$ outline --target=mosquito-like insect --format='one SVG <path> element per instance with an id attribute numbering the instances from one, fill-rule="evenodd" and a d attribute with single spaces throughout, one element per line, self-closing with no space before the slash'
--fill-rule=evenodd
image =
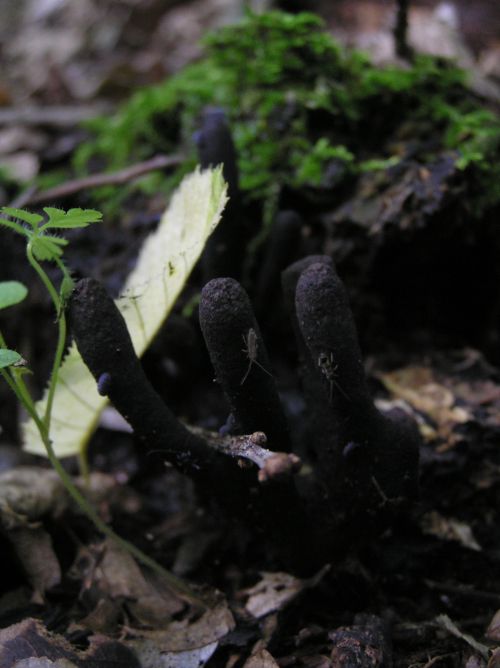
<path id="1" fill-rule="evenodd" d="M 258 341 L 256 331 L 252 328 L 250 328 L 245 336 L 243 334 L 243 340 L 245 347 L 241 350 L 245 354 L 249 361 L 248 367 L 239 385 L 243 385 L 249 375 L 252 365 L 255 364 L 268 375 L 273 376 L 257 360 L 258 348 Z"/>
<path id="2" fill-rule="evenodd" d="M 329 383 L 329 400 L 331 403 L 333 396 L 333 387 L 335 386 L 344 397 L 349 400 L 348 396 L 337 381 L 338 373 L 337 375 L 338 366 L 335 361 L 332 353 L 321 352 L 318 358 L 317 364 L 323 374 Z"/>

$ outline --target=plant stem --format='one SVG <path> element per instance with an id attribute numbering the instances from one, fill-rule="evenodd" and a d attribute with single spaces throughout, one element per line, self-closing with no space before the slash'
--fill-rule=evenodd
<path id="1" fill-rule="evenodd" d="M 90 481 L 90 471 L 88 462 L 87 451 L 87 446 L 82 447 L 78 453 L 78 467 L 81 475 L 85 481 L 88 488 Z"/>
<path id="2" fill-rule="evenodd" d="M 35 258 L 33 254 L 31 240 L 27 245 L 26 252 L 29 263 L 38 274 L 48 292 L 57 311 L 59 307 L 60 303 L 59 296 L 57 291 L 44 270 Z"/>
<path id="3" fill-rule="evenodd" d="M 28 261 L 38 275 L 50 296 L 57 315 L 58 331 L 57 341 L 49 384 L 46 404 L 43 418 L 38 412 L 30 393 L 19 372 L 14 369 L 0 369 L 0 373 L 33 420 L 38 430 L 49 460 L 66 490 L 81 510 L 93 523 L 98 531 L 111 539 L 145 566 L 149 568 L 163 579 L 182 600 L 197 608 L 206 609 L 208 604 L 193 592 L 184 582 L 165 569 L 135 546 L 114 532 L 102 519 L 80 490 L 76 486 L 56 455 L 50 437 L 50 427 L 52 410 L 58 375 L 63 356 L 67 332 L 66 316 L 64 310 L 66 288 L 63 283 L 66 279 L 71 282 L 71 277 L 65 265 L 56 255 L 53 259 L 63 275 L 63 281 L 59 292 L 33 254 L 33 235 L 29 234 L 21 225 L 0 217 L 1 223 L 16 232 L 28 238 L 26 253 Z M 87 479 L 88 470 L 81 452 L 80 463 Z M 3 336 L 0 331 L 0 347 L 7 347 Z"/>
<path id="4" fill-rule="evenodd" d="M 43 418 L 39 416 L 27 390 L 20 378 L 12 379 L 7 374 L 3 374 L 11 388 L 19 399 L 26 407 L 36 425 L 47 453 L 48 458 L 61 480 L 68 493 L 74 500 L 82 511 L 94 524 L 98 531 L 107 536 L 134 557 L 141 563 L 163 578 L 178 596 L 191 605 L 206 609 L 207 605 L 201 597 L 195 595 L 184 582 L 165 569 L 135 546 L 114 532 L 100 517 L 96 511 L 74 484 L 71 478 L 62 465 L 54 450 L 49 436 L 51 415 L 58 373 L 62 360 L 67 333 L 66 320 L 61 297 L 52 282 L 33 254 L 31 240 L 26 247 L 27 259 L 42 281 L 50 296 L 58 316 L 58 337 L 49 385 L 46 406 Z M 62 262 L 56 257 L 55 262 L 61 270 L 64 277 L 70 278 L 69 273 Z"/>
<path id="5" fill-rule="evenodd" d="M 28 243 L 26 252 L 28 260 L 39 276 L 50 295 L 58 317 L 58 337 L 57 342 L 48 389 L 47 400 L 43 421 L 46 427 L 47 433 L 50 432 L 51 415 L 59 368 L 61 364 L 66 340 L 67 327 L 65 314 L 62 308 L 61 300 L 57 291 L 47 274 L 35 258 L 32 251 L 31 243 Z M 67 270 L 63 269 L 63 274 L 67 274 Z M 60 269 L 62 263 L 58 262 Z"/>
<path id="6" fill-rule="evenodd" d="M 66 321 L 66 317 L 63 310 L 58 318 L 58 338 L 49 385 L 48 391 L 46 408 L 44 416 L 44 421 L 48 431 L 50 426 L 53 402 L 57 382 L 58 372 L 62 362 L 66 340 L 66 334 L 67 330 Z"/>
<path id="7" fill-rule="evenodd" d="M 49 461 L 59 476 L 67 492 L 74 500 L 83 513 L 89 518 L 100 532 L 111 539 L 140 562 L 165 580 L 175 593 L 185 601 L 202 609 L 206 609 L 207 605 L 201 597 L 195 595 L 185 583 L 165 569 L 131 543 L 118 535 L 102 520 L 96 511 L 74 484 L 55 453 L 47 431 L 46 424 L 37 413 L 32 400 L 21 378 L 13 378 L 4 369 L 0 369 L 0 373 L 16 396 L 22 405 L 23 404 L 35 423 L 45 447 Z M 0 332 L 0 345 L 4 345 L 4 339 Z"/>
<path id="8" fill-rule="evenodd" d="M 10 369 L 10 374 L 7 369 L 1 369 L 0 371 L 2 376 L 5 380 L 20 402 L 26 409 L 29 415 L 34 419 L 37 414 L 34 403 L 24 382 L 20 375 L 16 375 L 14 370 Z M 0 347 L 8 347 L 2 333 L 0 331 Z"/>
<path id="9" fill-rule="evenodd" d="M 14 393 L 21 404 L 25 405 L 23 396 L 19 390 L 18 386 L 5 369 L 0 369 L 0 373 L 10 388 Z M 29 414 L 34 419 L 35 415 L 28 409 L 28 406 L 26 406 Z"/>
<path id="10" fill-rule="evenodd" d="M 175 593 L 188 603 L 205 609 L 207 605 L 201 597 L 196 596 L 184 582 L 162 567 L 154 560 L 145 554 L 134 545 L 117 534 L 103 521 L 93 507 L 75 485 L 57 457 L 53 449 L 52 444 L 42 421 L 39 418 L 36 422 L 49 459 L 61 479 L 65 488 L 80 508 L 94 524 L 99 531 L 110 538 L 139 561 L 165 580 Z"/>

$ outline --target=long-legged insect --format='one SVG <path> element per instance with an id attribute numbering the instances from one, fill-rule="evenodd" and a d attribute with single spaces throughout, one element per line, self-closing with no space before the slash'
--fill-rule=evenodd
<path id="1" fill-rule="evenodd" d="M 329 383 L 329 400 L 331 403 L 333 396 L 333 387 L 335 386 L 344 397 L 345 399 L 349 400 L 349 397 L 336 380 L 338 376 L 337 372 L 338 366 L 335 361 L 332 353 L 321 352 L 318 358 L 317 364 L 323 374 Z"/>
<path id="2" fill-rule="evenodd" d="M 257 360 L 258 348 L 258 344 L 257 335 L 254 329 L 250 328 L 245 336 L 243 334 L 243 340 L 245 347 L 241 350 L 247 357 L 249 361 L 248 367 L 239 385 L 243 385 L 249 375 L 252 365 L 255 364 L 268 375 L 272 377 L 272 374 L 263 367 Z"/>

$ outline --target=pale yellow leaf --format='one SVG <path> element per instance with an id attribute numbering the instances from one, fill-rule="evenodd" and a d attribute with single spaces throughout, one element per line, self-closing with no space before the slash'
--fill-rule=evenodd
<path id="1" fill-rule="evenodd" d="M 135 268 L 126 281 L 122 295 L 116 302 L 126 321 L 136 353 L 142 355 L 166 318 L 202 252 L 207 239 L 218 223 L 227 199 L 227 190 L 220 167 L 212 170 L 196 171 L 185 177 L 172 199 L 155 232 L 148 237 L 141 250 Z M 81 359 L 76 347 L 72 345 L 61 367 L 53 407 L 51 434 L 54 450 L 59 457 L 75 455 L 82 450 L 96 426 L 108 399 L 98 394 L 95 381 Z M 34 422 L 30 419 L 23 428 L 25 450 L 37 454 L 46 454 Z M 37 410 L 43 415 L 46 398 L 37 403 Z"/>

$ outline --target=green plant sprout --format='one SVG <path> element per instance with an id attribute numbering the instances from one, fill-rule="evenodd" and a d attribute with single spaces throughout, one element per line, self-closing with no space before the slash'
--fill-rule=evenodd
<path id="1" fill-rule="evenodd" d="M 4 336 L 0 330 L 0 373 L 36 425 L 50 461 L 68 493 L 101 533 L 109 537 L 139 561 L 162 577 L 179 596 L 191 604 L 206 607 L 205 603 L 184 583 L 132 544 L 114 532 L 101 518 L 83 494 L 76 486 L 62 465 L 54 450 L 50 435 L 51 416 L 55 389 L 66 343 L 67 329 L 65 306 L 74 286 L 70 273 L 63 260 L 63 252 L 69 241 L 53 233 L 60 230 L 86 227 L 102 220 L 102 214 L 95 210 L 71 209 L 66 212 L 57 208 L 47 207 L 43 209 L 46 216 L 4 206 L 0 211 L 5 217 L 0 216 L 0 224 L 20 235 L 26 240 L 26 256 L 29 263 L 38 275 L 50 296 L 57 315 L 57 341 L 47 393 L 47 400 L 43 414 L 39 412 L 23 377 L 29 371 L 27 363 L 17 351 L 8 348 Z M 0 310 L 22 302 L 29 291 L 22 283 L 15 281 L 0 282 Z M 62 279 L 58 289 L 44 269 L 41 262 L 54 262 L 62 273 Z"/>

